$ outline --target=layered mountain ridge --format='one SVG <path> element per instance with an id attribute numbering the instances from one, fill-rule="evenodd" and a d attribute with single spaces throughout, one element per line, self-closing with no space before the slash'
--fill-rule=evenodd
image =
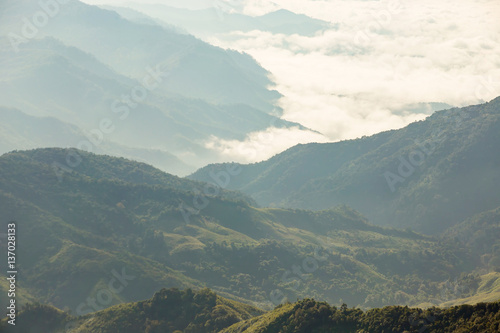
<path id="1" fill-rule="evenodd" d="M 75 311 L 86 295 L 92 295 L 116 273 L 122 270 L 137 278 L 130 282 L 131 288 L 113 298 L 113 302 L 141 300 L 162 287 L 210 287 L 221 295 L 267 308 L 289 299 L 313 297 L 336 304 L 339 299 L 364 307 L 394 304 L 434 304 L 475 295 L 480 282 L 479 275 L 493 270 L 499 253 L 470 251 L 453 237 L 445 241 L 408 231 L 377 227 L 371 224 L 359 213 L 345 206 L 318 212 L 292 209 L 256 208 L 253 200 L 242 194 L 211 185 L 166 174 L 148 165 L 119 158 L 96 155 L 72 149 L 39 149 L 28 151 L 11 152 L 0 157 L 0 208 L 6 221 L 17 221 L 20 235 L 19 262 L 23 267 L 23 288 L 26 300 L 32 299 Z M 462 286 L 460 293 L 450 293 L 445 281 L 455 281 Z M 491 261 L 481 262 L 477 257 L 490 255 Z M 485 239 L 493 246 L 497 239 Z M 68 166 L 67 161 L 79 161 Z"/>
<path id="2" fill-rule="evenodd" d="M 298 145 L 263 162 L 241 166 L 242 173 L 228 184 L 228 188 L 242 191 L 252 196 L 260 205 L 309 209 L 324 209 L 341 204 L 346 204 L 361 212 L 374 224 L 403 228 L 409 228 L 430 234 L 437 234 L 454 225 L 481 212 L 497 208 L 500 204 L 500 156 L 497 146 L 500 141 L 500 97 L 488 103 L 436 112 L 424 121 L 413 123 L 402 129 L 384 132 L 373 136 L 333 143 Z M 210 173 L 216 172 L 225 166 L 216 164 L 205 167 L 189 177 L 193 179 L 210 181 Z"/>

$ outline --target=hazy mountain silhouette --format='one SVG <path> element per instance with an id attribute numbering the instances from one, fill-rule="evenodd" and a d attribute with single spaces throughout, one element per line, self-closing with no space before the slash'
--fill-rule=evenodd
<path id="1" fill-rule="evenodd" d="M 114 7 L 110 6 L 105 8 L 113 9 L 125 17 L 138 20 L 141 17 L 129 10 L 131 8 L 136 10 L 169 25 L 173 25 L 183 29 L 196 36 L 203 37 L 213 36 L 214 34 L 227 33 L 234 31 L 239 31 L 246 32 L 254 30 L 259 30 L 279 34 L 313 36 L 317 33 L 329 29 L 334 29 L 335 25 L 328 22 L 312 18 L 302 14 L 297 14 L 288 10 L 282 9 L 263 15 L 254 17 L 242 14 L 235 13 L 233 8 L 228 4 L 214 2 L 212 8 L 193 10 L 171 7 L 162 4 L 132 3 L 128 4 L 126 8 Z"/>

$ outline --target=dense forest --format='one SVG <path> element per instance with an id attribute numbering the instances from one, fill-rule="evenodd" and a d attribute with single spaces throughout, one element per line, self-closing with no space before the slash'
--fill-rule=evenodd
<path id="1" fill-rule="evenodd" d="M 19 315 L 15 333 L 64 332 L 68 330 L 72 332 L 101 333 L 178 333 L 182 332 L 189 333 L 324 333 L 419 333 L 424 332 L 497 333 L 500 329 L 500 302 L 457 306 L 445 309 L 434 307 L 426 309 L 392 306 L 364 311 L 358 308 L 349 308 L 345 303 L 338 307 L 310 299 L 306 299 L 293 303 L 285 303 L 268 312 L 264 312 L 254 307 L 220 297 L 208 289 L 203 289 L 196 292 L 189 289 L 183 291 L 176 289 L 162 289 L 149 300 L 118 305 L 86 316 L 75 317 L 50 306 L 35 304 L 27 304 Z M 1 323 L 0 329 L 6 331 L 6 320 Z"/>
<path id="2" fill-rule="evenodd" d="M 318 212 L 303 210 L 254 207 L 253 200 L 240 193 L 215 188 L 219 193 L 203 194 L 206 184 L 169 175 L 145 164 L 107 156 L 101 156 L 70 149 L 40 149 L 6 154 L 0 157 L 0 208 L 7 220 L 16 220 L 21 231 L 18 258 L 23 267 L 23 286 L 19 302 L 37 301 L 77 312 L 78 307 L 88 296 L 94 296 L 118 273 L 135 277 L 127 288 L 93 310 L 126 301 L 137 301 L 149 297 L 154 291 L 164 287 L 195 288 L 209 287 L 221 295 L 269 309 L 283 302 L 312 297 L 338 306 L 344 302 L 363 308 L 378 307 L 388 305 L 436 305 L 476 296 L 476 302 L 496 294 L 500 289 L 495 282 L 499 278 L 495 245 L 499 238 L 480 238 L 485 247 L 480 250 L 464 247 L 464 237 L 439 238 L 426 236 L 412 231 L 378 227 L 371 224 L 359 213 L 346 206 Z M 61 169 L 67 156 L 81 156 L 81 163 L 71 169 Z M 0 281 L 0 289 L 5 292 L 7 283 Z"/>
<path id="3" fill-rule="evenodd" d="M 328 332 L 357 333 L 399 333 L 422 332 L 498 332 L 500 328 L 500 303 L 480 303 L 476 305 L 463 305 L 445 309 L 437 308 L 422 309 L 396 306 L 391 306 L 364 311 L 357 308 L 348 308 L 345 303 L 339 307 L 333 307 L 323 302 L 318 302 L 311 299 L 306 299 L 293 304 L 285 304 L 262 316 L 238 323 L 222 332 L 229 333 L 243 332 L 276 333 L 324 333 Z"/>
<path id="4" fill-rule="evenodd" d="M 372 136 L 332 143 L 314 143 L 295 146 L 263 162 L 241 165 L 241 173 L 228 184 L 228 188 L 241 191 L 252 196 L 260 205 L 321 210 L 344 203 L 359 211 L 375 224 L 400 228 L 408 228 L 431 235 L 445 234 L 447 229 L 473 216 L 500 207 L 500 156 L 498 145 L 500 138 L 500 97 L 487 103 L 435 112 L 425 120 L 413 123 L 401 129 L 384 132 Z M 225 164 L 214 164 L 199 170 L 189 178 L 205 181 L 213 181 L 210 175 L 225 169 Z"/>
<path id="5" fill-rule="evenodd" d="M 155 4 L 137 0 L 0 0 L 0 259 L 0 333 L 351 333 L 500 332 L 500 80 L 498 16 L 499 0 L 469 0 L 459 5 L 433 1 L 397 3 L 361 1 L 154 0 Z"/>

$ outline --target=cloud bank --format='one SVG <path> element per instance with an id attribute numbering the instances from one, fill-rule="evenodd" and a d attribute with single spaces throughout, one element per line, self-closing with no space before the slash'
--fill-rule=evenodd
<path id="1" fill-rule="evenodd" d="M 459 0 L 423 1 L 395 0 L 365 1 L 341 0 L 277 0 L 273 1 L 255 0 L 215 0 L 212 4 L 231 12 L 240 12 L 250 15 L 261 15 L 281 8 L 334 23 L 336 28 L 321 32 L 312 37 L 278 34 L 261 31 L 242 32 L 234 31 L 228 34 L 213 36 L 207 40 L 212 44 L 249 53 L 271 72 L 278 91 L 285 96 L 278 102 L 284 111 L 283 119 L 300 123 L 323 134 L 303 133 L 295 128 L 289 132 L 272 128 L 263 133 L 254 133 L 242 141 L 225 141 L 213 137 L 205 144 L 220 153 L 223 158 L 252 162 L 274 154 L 295 144 L 310 141 L 334 141 L 359 137 L 390 129 L 400 128 L 414 121 L 423 119 L 431 113 L 430 107 L 414 108 L 417 103 L 437 102 L 457 106 L 462 106 L 489 101 L 500 94 L 500 3 L 496 0 Z M 262 144 L 262 139 L 271 132 L 276 144 Z M 172 4 L 172 0 L 166 0 L 165 4 Z"/>
<path id="2" fill-rule="evenodd" d="M 327 31 L 312 37 L 278 35 L 260 31 L 247 33 L 237 32 L 212 38 L 210 43 L 247 52 L 273 73 L 277 88 L 285 97 L 279 102 L 285 111 L 284 118 L 301 123 L 324 134 L 331 140 L 349 139 L 403 126 L 428 115 L 426 111 L 404 110 L 408 105 L 425 102 L 438 102 L 460 106 L 488 101 L 500 94 L 500 45 L 499 30 L 500 4 L 495 1 L 424 1 L 416 2 L 392 0 L 382 1 L 277 1 L 272 3 L 261 1 L 247 1 L 244 12 L 257 15 L 279 7 L 338 24 L 338 28 Z"/>
<path id="3" fill-rule="evenodd" d="M 273 156 L 277 153 L 281 152 L 292 146 L 300 143 L 321 142 L 329 142 L 328 138 L 321 134 L 302 130 L 298 128 L 285 129 L 281 128 L 270 127 L 264 131 L 250 133 L 243 141 L 233 140 L 224 140 L 214 136 L 205 144 L 206 148 L 219 152 L 221 159 L 226 160 L 237 161 L 241 163 L 250 163 L 267 159 Z"/>

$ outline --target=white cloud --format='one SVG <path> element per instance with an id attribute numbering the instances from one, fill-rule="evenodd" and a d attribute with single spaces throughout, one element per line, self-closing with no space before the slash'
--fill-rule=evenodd
<path id="1" fill-rule="evenodd" d="M 405 111 L 405 106 L 423 102 L 440 102 L 458 106 L 481 103 L 500 95 L 500 3 L 496 0 L 423 0 L 419 1 L 401 0 L 368 1 L 364 0 L 214 0 L 225 3 L 249 15 L 259 15 L 281 8 L 338 24 L 336 28 L 311 37 L 277 34 L 260 31 L 236 32 L 211 37 L 208 41 L 219 46 L 244 51 L 252 55 L 272 74 L 276 87 L 284 96 L 279 102 L 284 111 L 284 119 L 297 122 L 322 133 L 331 141 L 354 138 L 404 126 L 413 121 L 423 119 L 429 111 Z M 270 130 L 276 142 L 263 144 L 258 132 L 251 134 L 243 142 L 212 139 L 206 144 L 229 158 L 250 161 L 259 160 L 297 143 L 325 139 L 299 130 L 270 129 L 260 134 L 265 136 Z M 163 0 L 168 4 L 178 0 Z"/>
<path id="2" fill-rule="evenodd" d="M 288 129 L 271 127 L 264 131 L 251 133 L 243 141 L 233 140 L 225 140 L 215 137 L 213 137 L 205 144 L 206 148 L 215 150 L 219 153 L 222 160 L 246 163 L 261 161 L 269 158 L 279 152 L 283 151 L 292 146 L 300 143 L 319 142 L 326 142 L 329 140 L 322 135 L 314 132 L 302 130 L 298 128 L 292 128 Z"/>
<path id="3" fill-rule="evenodd" d="M 290 36 L 259 31 L 239 32 L 213 37 L 210 43 L 247 52 L 252 55 L 266 68 L 272 72 L 277 88 L 284 96 L 280 102 L 285 111 L 284 118 L 304 125 L 325 134 L 330 140 L 348 139 L 371 134 L 384 130 L 402 127 L 413 121 L 425 118 L 426 113 L 401 112 L 407 105 L 423 102 L 440 102 L 458 106 L 483 102 L 500 95 L 500 24 L 500 5 L 495 1 L 466 0 L 462 1 L 425 1 L 414 2 L 398 0 L 366 1 L 336 1 L 276 0 L 275 3 L 284 8 L 339 24 L 338 29 L 332 29 L 314 37 Z M 271 11 L 270 6 L 257 1 L 246 1 L 246 12 L 256 15 Z"/>

